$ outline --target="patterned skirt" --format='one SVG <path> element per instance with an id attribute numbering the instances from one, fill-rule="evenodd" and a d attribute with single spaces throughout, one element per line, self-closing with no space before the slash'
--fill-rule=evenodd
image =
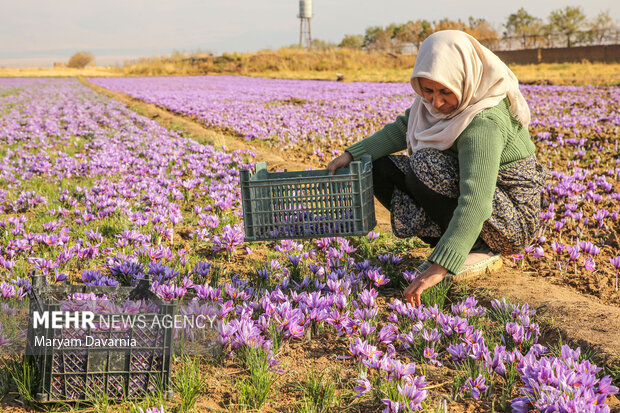
<path id="1" fill-rule="evenodd" d="M 540 225 L 541 195 L 548 172 L 544 166 L 536 161 L 533 155 L 499 171 L 492 205 L 492 215 L 484 223 L 479 237 L 495 252 L 503 254 L 511 254 L 518 253 L 532 241 Z M 389 159 L 405 174 L 412 169 L 420 181 L 431 190 L 449 198 L 459 198 L 459 175 L 458 160 L 436 149 L 421 149 L 410 156 L 402 155 L 390 155 Z M 395 187 L 391 201 L 391 217 L 393 233 L 398 237 L 405 238 L 413 236 L 431 238 L 441 237 L 442 233 L 440 228 L 415 201 L 399 189 Z"/>

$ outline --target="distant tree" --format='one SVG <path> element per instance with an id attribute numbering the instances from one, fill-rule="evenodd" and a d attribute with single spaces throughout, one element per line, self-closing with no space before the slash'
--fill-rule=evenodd
<path id="1" fill-rule="evenodd" d="M 370 51 L 391 51 L 393 47 L 392 42 L 392 30 L 388 30 L 383 28 L 379 26 L 375 26 L 367 28 L 364 36 L 363 47 Z"/>
<path id="2" fill-rule="evenodd" d="M 343 48 L 360 49 L 362 46 L 364 42 L 364 36 L 362 35 L 345 35 L 345 36 L 342 40 L 338 46 L 338 47 Z"/>
<path id="3" fill-rule="evenodd" d="M 336 45 L 333 43 L 318 39 L 314 38 L 316 39 L 312 39 L 311 48 L 311 49 L 321 51 L 331 50 L 336 48 Z"/>
<path id="4" fill-rule="evenodd" d="M 84 51 L 80 51 L 71 56 L 68 62 L 67 66 L 71 68 L 83 68 L 95 60 L 94 56 L 89 52 Z"/>
<path id="5" fill-rule="evenodd" d="M 390 36 L 390 40 L 387 44 L 385 51 L 392 52 L 400 52 L 401 47 L 403 43 L 397 38 L 397 34 L 402 31 L 401 27 L 404 25 L 399 25 L 392 23 L 385 28 L 386 33 Z"/>
<path id="6" fill-rule="evenodd" d="M 431 22 L 424 20 L 418 20 L 413 22 L 415 30 L 413 31 L 417 32 L 417 38 L 414 43 L 418 48 L 423 41 L 434 32 Z"/>
<path id="7" fill-rule="evenodd" d="M 426 20 L 418 20 L 414 21 L 410 21 L 397 27 L 394 33 L 395 38 L 401 45 L 404 43 L 412 43 L 418 49 L 421 43 L 421 42 L 433 32 L 431 23 Z"/>
<path id="8" fill-rule="evenodd" d="M 482 18 L 476 19 L 472 17 L 469 17 L 469 22 L 468 26 L 465 30 L 466 32 L 474 37 L 484 45 L 490 48 L 494 48 L 498 46 L 499 40 L 499 33 L 493 28 L 489 22 Z"/>
<path id="9" fill-rule="evenodd" d="M 417 36 L 413 29 L 412 22 L 409 22 L 404 24 L 396 25 L 393 31 L 393 36 L 400 44 L 407 43 L 413 43 Z"/>
<path id="10" fill-rule="evenodd" d="M 548 19 L 551 27 L 564 35 L 566 39 L 566 47 L 571 47 L 576 39 L 576 36 L 580 30 L 584 28 L 586 17 L 581 8 L 582 7 L 576 7 L 568 6 L 563 9 L 554 10 L 550 14 Z"/>
<path id="11" fill-rule="evenodd" d="M 454 21 L 445 18 L 433 23 L 433 30 L 434 32 L 442 30 L 460 30 L 465 31 L 467 27 L 465 23 L 460 20 Z"/>
<path id="12" fill-rule="evenodd" d="M 510 14 L 505 25 L 507 37 L 518 37 L 522 48 L 529 48 L 538 46 L 543 27 L 542 19 L 531 15 L 522 7 L 515 13 Z"/>
<path id="13" fill-rule="evenodd" d="M 610 14 L 609 10 L 601 12 L 594 18 L 587 23 L 589 29 L 587 33 L 589 42 L 593 44 L 602 44 L 611 37 L 612 33 L 618 30 L 618 26 Z"/>

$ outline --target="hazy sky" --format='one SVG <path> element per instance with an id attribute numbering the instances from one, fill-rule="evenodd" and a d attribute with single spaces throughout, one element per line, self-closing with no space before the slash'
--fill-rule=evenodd
<path id="1" fill-rule="evenodd" d="M 168 54 L 175 50 L 188 52 L 201 50 L 215 53 L 274 49 L 299 42 L 298 0 L 95 0 L 0 0 L 0 66 L 50 66 L 55 61 L 66 62 L 73 53 L 80 50 L 91 51 L 96 57 L 96 63 L 104 65 L 119 63 L 131 57 Z M 467 20 L 469 16 L 485 18 L 501 31 L 508 15 L 523 7 L 532 15 L 545 19 L 551 10 L 571 6 L 581 6 L 588 17 L 593 17 L 601 11 L 610 10 L 613 19 L 620 20 L 620 2 L 608 0 L 531 0 L 511 2 L 496 0 L 449 1 L 443 0 L 422 1 L 418 0 L 313 0 L 312 37 L 331 42 L 339 42 L 345 34 L 363 34 L 367 27 L 419 19 L 436 20 L 443 18 Z"/>

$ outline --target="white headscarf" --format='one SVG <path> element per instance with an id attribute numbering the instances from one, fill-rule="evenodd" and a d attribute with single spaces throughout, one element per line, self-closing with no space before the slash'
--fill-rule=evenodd
<path id="1" fill-rule="evenodd" d="M 410 113 L 407 132 L 407 141 L 410 154 L 422 148 L 435 148 L 441 150 L 449 148 L 477 114 L 483 110 L 498 105 L 507 95 L 510 102 L 510 114 L 526 128 L 530 121 L 530 113 L 527 103 L 518 88 L 518 80 L 512 72 L 497 56 L 471 36 L 459 30 L 446 30 L 437 32 L 428 37 L 420 46 L 410 82 L 417 95 L 414 100 Z M 458 106 L 452 113 L 444 114 L 433 107 L 431 103 L 423 99 L 418 77 L 423 77 L 440 83 L 450 89 L 458 99 Z"/>

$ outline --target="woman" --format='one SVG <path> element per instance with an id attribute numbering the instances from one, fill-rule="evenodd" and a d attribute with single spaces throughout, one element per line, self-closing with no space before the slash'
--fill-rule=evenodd
<path id="1" fill-rule="evenodd" d="M 461 31 L 447 30 L 432 34 L 421 44 L 410 83 L 417 94 L 411 107 L 395 121 L 369 137 L 347 148 L 345 153 L 331 161 L 327 168 L 332 172 L 367 153 L 372 156 L 375 197 L 391 212 L 393 233 L 399 237 L 418 236 L 435 248 L 419 270 L 420 274 L 404 291 L 405 298 L 413 305 L 420 305 L 421 292 L 440 282 L 448 273 L 457 274 L 465 264 L 475 264 L 492 258 L 496 254 L 511 254 L 522 250 L 532 239 L 539 225 L 541 194 L 545 179 L 546 169 L 535 160 L 535 148 L 527 129 L 530 119 L 530 111 L 519 89 L 516 77 L 500 59 L 471 36 Z M 390 155 L 408 148 L 408 155 Z"/>

